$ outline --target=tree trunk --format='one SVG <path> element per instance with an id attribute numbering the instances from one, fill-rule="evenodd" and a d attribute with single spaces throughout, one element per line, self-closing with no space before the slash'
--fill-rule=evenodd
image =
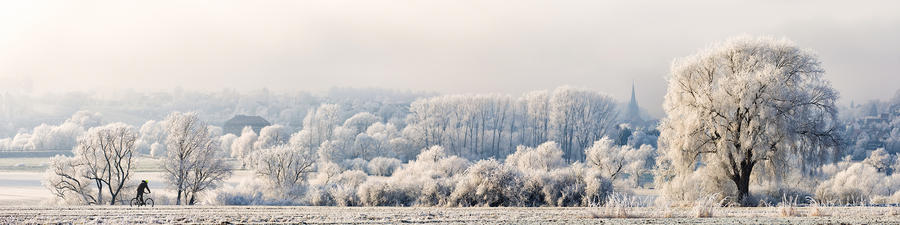
<path id="1" fill-rule="evenodd" d="M 177 192 L 176 205 L 181 205 L 181 202 L 182 190 L 178 190 Z"/>
<path id="2" fill-rule="evenodd" d="M 735 171 L 736 174 L 732 176 L 732 179 L 735 183 L 738 190 L 739 194 L 736 200 L 739 204 L 745 205 L 744 200 L 750 195 L 749 190 L 750 175 L 752 171 L 754 163 L 747 160 L 745 160 L 740 163 L 741 171 Z"/>
<path id="3" fill-rule="evenodd" d="M 98 191 L 98 197 L 96 203 L 98 205 L 104 204 L 103 203 L 103 190 L 102 181 L 98 180 L 95 182 L 97 183 Z"/>
<path id="4" fill-rule="evenodd" d="M 737 176 L 736 176 L 732 178 L 737 187 L 739 194 L 737 200 L 737 202 L 743 204 L 743 200 L 748 196 L 749 196 L 749 177 Z"/>

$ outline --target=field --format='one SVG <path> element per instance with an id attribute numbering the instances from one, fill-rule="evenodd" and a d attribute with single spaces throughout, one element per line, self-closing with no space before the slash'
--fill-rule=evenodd
<path id="1" fill-rule="evenodd" d="M 214 206 L 137 208 L 124 206 L 111 207 L 107 206 L 83 207 L 0 207 L 0 224 L 43 224 L 64 223 L 87 224 L 159 224 L 186 223 L 221 224 L 292 224 L 296 223 L 319 224 L 346 224 L 350 223 L 381 224 L 411 223 L 462 224 L 596 224 L 600 223 L 659 224 L 834 224 L 842 223 L 859 224 L 900 224 L 900 216 L 894 215 L 891 208 L 875 208 L 861 207 L 824 209 L 831 215 L 812 217 L 805 216 L 785 217 L 781 216 L 777 208 L 725 208 L 717 209 L 711 218 L 692 218 L 690 209 L 673 209 L 671 218 L 661 218 L 665 209 L 653 208 L 637 208 L 629 209 L 631 218 L 605 218 L 601 208 L 557 208 L 547 207 L 525 208 L 433 208 L 409 207 L 405 208 L 385 207 L 326 207 Z M 798 209 L 803 212 L 810 209 Z"/>

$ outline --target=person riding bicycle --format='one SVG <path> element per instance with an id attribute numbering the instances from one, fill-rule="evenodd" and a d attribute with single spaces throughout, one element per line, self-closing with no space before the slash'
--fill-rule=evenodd
<path id="1" fill-rule="evenodd" d="M 147 180 L 142 180 L 142 181 L 137 188 L 137 197 L 140 201 L 142 205 L 146 203 L 145 202 L 143 196 L 145 189 L 146 191 L 146 193 L 151 193 L 149 188 Z"/>

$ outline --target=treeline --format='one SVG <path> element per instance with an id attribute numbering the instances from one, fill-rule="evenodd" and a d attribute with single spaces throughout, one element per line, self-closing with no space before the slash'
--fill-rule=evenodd
<path id="1" fill-rule="evenodd" d="M 234 115 L 241 114 L 262 116 L 272 123 L 283 125 L 295 130 L 301 129 L 303 119 L 309 110 L 317 108 L 321 104 L 339 104 L 343 110 L 340 114 L 345 119 L 359 112 L 369 112 L 388 120 L 403 120 L 409 104 L 419 98 L 434 96 L 433 93 L 377 89 L 333 88 L 323 93 L 299 92 L 277 92 L 264 89 L 242 92 L 232 89 L 224 89 L 220 91 L 194 91 L 177 88 L 171 91 L 149 92 L 141 92 L 130 90 L 115 90 L 88 92 L 71 92 L 56 94 L 31 94 L 4 91 L 0 93 L 0 139 L 13 137 L 18 134 L 31 133 L 32 128 L 45 124 L 61 124 L 72 115 L 79 111 L 88 111 L 101 114 L 105 120 L 135 125 L 139 125 L 150 120 L 162 120 L 170 113 L 175 111 L 194 112 L 201 118 L 211 125 L 219 126 Z"/>
<path id="2" fill-rule="evenodd" d="M 408 112 L 358 112 L 347 116 L 349 110 L 338 104 L 323 104 L 307 112 L 299 129 L 277 124 L 262 128 L 258 134 L 247 126 L 240 135 L 222 134 L 222 128 L 202 123 L 198 113 L 184 114 L 175 112 L 162 121 L 147 121 L 139 128 L 119 123 L 118 127 L 134 137 L 125 148 L 107 152 L 100 145 L 94 154 L 79 153 L 72 157 L 57 157 L 48 170 L 52 175 L 46 184 L 65 202 L 102 204 L 105 195 L 111 204 L 121 197 L 102 192 L 104 185 L 87 185 L 69 186 L 65 184 L 111 183 L 100 177 L 81 174 L 82 168 L 98 169 L 87 162 L 103 161 L 95 155 L 128 151 L 127 162 L 131 162 L 132 154 L 163 158 L 163 168 L 178 194 L 175 203 L 193 204 L 201 191 L 214 189 L 230 174 L 230 170 L 222 167 L 222 162 L 197 155 L 228 156 L 240 160 L 242 168 L 253 170 L 256 176 L 244 186 L 262 185 L 248 190 L 268 190 L 249 195 L 221 190 L 209 196 L 219 196 L 217 201 L 232 202 L 262 194 L 258 204 L 362 205 L 581 205 L 598 204 L 611 189 L 611 179 L 626 173 L 633 178 L 649 171 L 655 150 L 648 145 L 641 148 L 619 148 L 616 144 L 646 142 L 654 133 L 640 127 L 617 126 L 618 107 L 614 100 L 598 92 L 568 87 L 562 87 L 549 91 L 535 91 L 516 98 L 504 95 L 450 95 L 419 99 L 409 104 Z M 76 150 L 91 145 L 85 135 L 101 135 L 102 128 L 77 133 Z M 480 188 L 498 189 L 505 199 L 486 201 L 496 193 L 482 193 L 477 196 L 468 196 L 469 192 Z M 509 184 L 529 185 L 535 189 L 527 194 L 520 190 L 511 190 Z M 131 174 L 128 166 L 115 172 L 127 177 Z M 414 200 L 424 194 L 430 194 L 431 200 Z M 490 183 L 498 179 L 509 179 L 508 184 Z M 555 187 L 572 189 L 565 193 L 557 193 Z M 423 187 L 439 193 L 420 193 Z M 408 185 L 401 188 L 399 183 L 378 182 L 391 180 Z M 209 169 L 221 174 L 210 177 Z M 121 182 L 114 189 L 129 185 Z M 396 119 L 395 115 L 406 115 L 404 119 Z M 392 115 L 388 119 L 378 115 Z M 207 176 L 193 179 L 198 174 Z M 463 192 L 453 194 L 457 188 Z M 498 178 L 496 173 L 506 174 Z"/>
<path id="3" fill-rule="evenodd" d="M 450 153 L 472 160 L 492 158 L 502 159 L 514 152 L 517 146 L 536 146 L 549 140 L 560 144 L 567 162 L 583 161 L 585 157 L 583 150 L 604 136 L 619 136 L 617 103 L 609 97 L 598 92 L 568 87 L 561 87 L 551 91 L 535 91 L 516 98 L 505 95 L 450 95 L 418 99 L 410 104 L 404 120 L 385 118 L 370 112 L 360 112 L 347 116 L 341 115 L 348 110 L 337 104 L 324 104 L 307 112 L 300 129 L 295 132 L 290 126 L 276 124 L 262 129 L 258 134 L 246 128 L 240 135 L 225 135 L 221 136 L 223 148 L 236 158 L 241 158 L 256 150 L 286 144 L 291 140 L 297 145 L 318 151 L 321 147 L 330 160 L 338 162 L 360 158 L 366 161 L 376 157 L 398 158 L 404 162 L 413 159 L 423 149 L 437 145 L 446 147 Z M 163 151 L 164 124 L 150 120 L 141 127 L 142 137 L 137 151 L 159 156 Z M 629 133 L 620 144 L 624 144 L 635 131 L 635 138 L 646 137 L 647 129 L 626 129 Z M 220 129 L 214 128 L 215 132 L 221 133 Z"/>
<path id="4" fill-rule="evenodd" d="M 568 87 L 562 87 L 551 91 L 538 91 L 528 93 L 518 99 L 500 95 L 462 95 L 442 96 L 415 101 L 410 107 L 410 114 L 407 118 L 408 125 L 403 132 L 413 143 L 415 148 L 422 148 L 435 145 L 445 146 L 452 154 L 474 159 L 494 157 L 501 158 L 515 151 L 516 146 L 535 146 L 548 141 L 559 143 L 567 161 L 580 161 L 584 159 L 583 149 L 604 136 L 613 134 L 617 121 L 618 109 L 614 100 L 607 96 L 597 92 Z"/>

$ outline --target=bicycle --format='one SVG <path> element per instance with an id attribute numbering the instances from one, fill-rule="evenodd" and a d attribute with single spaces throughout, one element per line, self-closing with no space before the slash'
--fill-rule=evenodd
<path id="1" fill-rule="evenodd" d="M 130 206 L 136 206 L 140 207 L 141 206 L 145 206 L 150 205 L 148 206 L 152 207 L 154 206 L 154 202 L 152 198 L 145 198 L 143 204 L 141 202 L 137 197 L 133 198 L 132 198 L 130 202 Z"/>

